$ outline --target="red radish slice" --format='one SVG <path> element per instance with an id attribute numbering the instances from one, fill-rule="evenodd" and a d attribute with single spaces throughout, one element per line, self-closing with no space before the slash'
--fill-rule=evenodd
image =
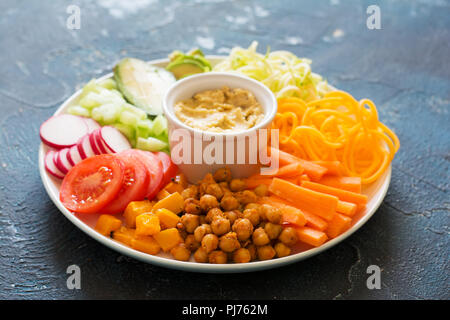
<path id="1" fill-rule="evenodd" d="M 72 166 L 67 159 L 67 155 L 70 149 L 71 148 L 64 148 L 66 149 L 62 149 L 56 153 L 58 153 L 57 162 L 58 166 L 58 169 L 65 174 L 69 173 L 68 172 L 72 167 Z"/>
<path id="2" fill-rule="evenodd" d="M 73 167 L 75 164 L 72 159 L 70 153 L 72 147 L 70 148 L 68 148 L 68 152 L 66 154 L 66 159 L 70 165 L 71 166 Z"/>
<path id="3" fill-rule="evenodd" d="M 77 146 L 72 146 L 70 149 L 69 153 L 67 155 L 71 164 L 75 165 L 80 162 L 82 161 L 82 159 L 78 150 Z"/>
<path id="4" fill-rule="evenodd" d="M 58 167 L 58 151 L 55 151 L 53 155 L 53 162 L 56 167 L 61 171 Z"/>
<path id="5" fill-rule="evenodd" d="M 93 133 L 97 146 L 99 150 L 102 154 L 111 153 L 112 153 L 104 144 L 101 137 L 100 132 L 101 128 L 96 130 Z"/>
<path id="6" fill-rule="evenodd" d="M 53 150 L 51 150 L 47 152 L 44 159 L 45 167 L 48 172 L 55 177 L 59 179 L 63 179 L 64 178 L 64 174 L 56 167 L 53 161 L 55 153 L 55 151 Z"/>
<path id="7" fill-rule="evenodd" d="M 43 123 L 40 128 L 40 137 L 43 142 L 49 146 L 60 149 L 67 147 L 70 147 L 76 144 L 79 139 L 88 133 L 88 126 L 82 117 L 66 114 L 63 115 L 53 116 Z"/>
<path id="8" fill-rule="evenodd" d="M 85 135 L 77 144 L 77 148 L 79 152 L 82 159 L 91 158 L 89 157 L 95 156 L 95 154 L 91 147 L 91 145 L 89 139 L 89 135 Z"/>
<path id="9" fill-rule="evenodd" d="M 99 149 L 95 140 L 95 136 L 93 132 L 89 134 L 89 141 L 92 149 L 95 154 L 98 155 L 102 154 L 102 153 Z"/>
<path id="10" fill-rule="evenodd" d="M 88 128 L 88 132 L 91 133 L 95 130 L 101 128 L 100 124 L 96 121 L 90 118 L 83 118 Z"/>
<path id="11" fill-rule="evenodd" d="M 100 131 L 100 133 L 101 139 L 110 150 L 116 153 L 126 150 L 131 149 L 131 146 L 127 138 L 117 129 L 113 127 L 109 126 L 104 126 Z"/>

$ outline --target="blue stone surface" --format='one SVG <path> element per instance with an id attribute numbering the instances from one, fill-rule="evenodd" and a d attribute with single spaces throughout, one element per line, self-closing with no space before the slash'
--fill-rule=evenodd
<path id="1" fill-rule="evenodd" d="M 326 1 L 306 0 L 299 1 L 161 0 L 120 1 L 116 0 L 33 1 L 3 0 L 0 4 L 0 248 L 0 299 L 192 299 L 449 299 L 449 254 L 450 68 L 450 2 L 444 0 L 376 1 L 381 11 L 381 30 L 368 30 L 366 8 L 375 1 L 337 0 Z M 359 231 L 337 246 L 308 260 L 277 269 L 247 274 L 215 275 L 186 273 L 148 265 L 120 255 L 90 238 L 68 221 L 51 202 L 40 180 L 38 169 L 39 126 L 78 88 L 92 78 L 108 73 L 120 58 L 131 56 L 147 60 L 165 57 L 174 49 L 187 50 L 198 45 L 208 54 L 227 54 L 233 46 L 247 47 L 254 39 L 260 42 L 260 52 L 270 45 L 273 51 L 284 49 L 313 60 L 313 70 L 323 75 L 334 86 L 350 92 L 358 98 L 368 97 L 377 104 L 382 121 L 394 129 L 403 144 L 393 163 L 392 180 L 388 194 L 378 211 Z M 82 290 L 68 290 L 66 268 L 72 264 L 81 266 Z M 381 268 L 381 290 L 369 290 L 366 285 L 368 266 L 373 264 Z M 81 13 L 81 29 L 72 31 L 67 28 L 67 7 L 72 4 L 79 6 Z"/>

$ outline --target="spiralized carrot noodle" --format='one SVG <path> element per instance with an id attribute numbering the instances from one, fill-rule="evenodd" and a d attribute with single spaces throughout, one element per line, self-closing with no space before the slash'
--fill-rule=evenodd
<path id="1" fill-rule="evenodd" d="M 348 93 L 341 91 L 332 91 L 325 94 L 323 98 L 307 102 L 295 97 L 282 98 L 278 99 L 278 111 L 272 123 L 272 129 L 279 129 L 280 149 L 301 158 L 314 161 L 340 161 L 345 175 L 361 177 L 362 184 L 370 184 L 379 178 L 388 167 L 400 146 L 399 139 L 392 130 L 378 120 L 378 114 L 375 104 L 369 99 L 356 100 Z"/>

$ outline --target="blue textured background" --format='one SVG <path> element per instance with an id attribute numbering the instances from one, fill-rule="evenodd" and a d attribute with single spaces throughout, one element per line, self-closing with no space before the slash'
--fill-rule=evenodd
<path id="1" fill-rule="evenodd" d="M 127 1 L 108 0 L 90 1 L 34 1 L 4 0 L 0 3 L 0 287 L 0 299 L 114 298 L 185 299 L 191 298 L 346 299 L 398 299 L 449 298 L 449 260 L 450 62 L 450 2 L 445 0 L 381 1 L 334 0 L 330 1 L 229 1 L 211 0 L 183 1 L 149 0 Z M 39 127 L 72 92 L 90 79 L 107 73 L 121 57 L 132 56 L 147 60 L 164 57 L 175 49 L 186 50 L 199 45 L 207 54 L 226 54 L 233 45 L 247 46 L 257 39 L 263 52 L 268 44 L 273 50 L 284 49 L 313 59 L 313 70 L 322 74 L 336 87 L 347 90 L 359 98 L 372 98 L 379 108 L 380 118 L 398 133 L 402 146 L 393 163 L 392 182 L 386 199 L 372 219 L 358 232 L 336 247 L 309 260 L 275 270 L 239 275 L 215 275 L 193 274 L 159 268 L 124 257 L 92 240 L 66 220 L 48 198 L 39 177 L 37 161 Z M 82 290 L 66 289 L 66 267 L 72 264 L 80 265 L 82 273 Z M 381 30 L 368 30 L 366 26 L 366 6 L 375 3 L 381 7 Z M 81 7 L 81 30 L 66 29 L 66 8 L 70 3 Z M 371 263 L 381 267 L 382 286 L 381 290 L 368 290 L 366 269 Z"/>

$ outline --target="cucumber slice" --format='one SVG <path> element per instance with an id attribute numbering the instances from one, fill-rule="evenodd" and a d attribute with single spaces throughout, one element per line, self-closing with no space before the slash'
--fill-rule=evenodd
<path id="1" fill-rule="evenodd" d="M 107 90 L 117 89 L 117 86 L 115 81 L 114 80 L 114 79 L 109 78 L 104 80 L 100 82 L 99 81 L 99 85 L 103 87 L 104 88 L 109 89 Z"/>
<path id="2" fill-rule="evenodd" d="M 162 114 L 162 100 L 165 93 L 171 84 L 175 82 L 175 78 L 172 73 L 162 68 L 155 67 L 141 60 L 132 58 L 125 58 L 114 67 L 114 76 L 118 87 L 126 99 L 132 104 L 151 115 L 157 115 Z"/>
<path id="3" fill-rule="evenodd" d="M 86 117 L 90 117 L 90 110 L 78 105 L 76 105 L 68 108 L 68 113 L 72 114 L 73 115 L 81 116 Z"/>
<path id="4" fill-rule="evenodd" d="M 162 150 L 168 148 L 168 144 L 162 141 L 152 137 L 144 138 L 139 137 L 137 138 L 136 147 L 139 149 L 153 152 Z"/>
<path id="5" fill-rule="evenodd" d="M 168 132 L 168 127 L 167 120 L 163 115 L 159 115 L 154 119 L 153 124 L 153 133 L 157 136 L 161 135 L 165 133 L 167 134 Z"/>
<path id="6" fill-rule="evenodd" d="M 122 109 L 118 104 L 108 103 L 110 104 L 105 104 L 95 108 L 92 110 L 91 115 L 94 120 L 101 122 L 102 125 L 107 124 L 114 124 L 118 119 L 121 113 Z"/>
<path id="7" fill-rule="evenodd" d="M 125 111 L 122 111 L 119 117 L 119 122 L 125 125 L 132 126 L 130 127 L 135 127 L 139 120 L 139 118 L 134 114 L 128 111 L 124 110 Z"/>
<path id="8" fill-rule="evenodd" d="M 124 103 L 123 108 L 124 106 L 124 110 L 129 111 L 129 112 L 134 114 L 138 119 L 142 120 L 147 119 L 147 113 L 141 109 L 137 108 L 134 106 L 128 103 Z"/>
<path id="9" fill-rule="evenodd" d="M 136 128 L 136 136 L 139 137 L 146 138 L 153 134 L 153 123 L 151 120 L 147 119 L 143 120 L 141 120 L 137 123 Z"/>
<path id="10" fill-rule="evenodd" d="M 130 142 L 135 139 L 135 132 L 134 127 L 129 126 L 121 123 L 116 123 L 112 125 L 114 127 L 120 131 L 121 133 L 125 135 Z"/>

